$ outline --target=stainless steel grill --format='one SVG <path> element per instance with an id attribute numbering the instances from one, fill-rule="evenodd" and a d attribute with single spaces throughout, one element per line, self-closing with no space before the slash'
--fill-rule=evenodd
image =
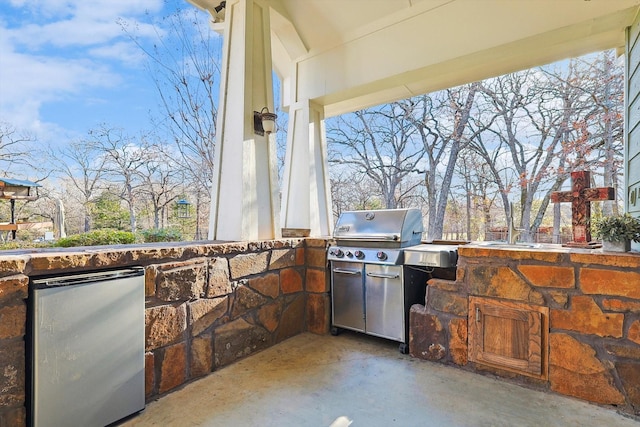
<path id="1" fill-rule="evenodd" d="M 423 229 L 421 212 L 415 208 L 386 210 L 349 211 L 341 214 L 334 229 L 335 244 L 329 248 L 328 255 L 331 270 L 332 308 L 332 334 L 338 334 L 344 328 L 401 342 L 399 351 L 408 353 L 408 332 L 409 310 L 412 304 L 424 304 L 426 285 L 434 268 L 449 269 L 456 266 L 457 254 L 455 247 L 443 245 L 431 245 L 421 244 Z"/>
<path id="2" fill-rule="evenodd" d="M 341 214 L 336 224 L 333 236 L 338 245 L 384 248 L 399 248 L 419 244 L 423 233 L 422 217 L 420 211 L 416 209 L 390 209 L 386 210 L 348 211 Z"/>

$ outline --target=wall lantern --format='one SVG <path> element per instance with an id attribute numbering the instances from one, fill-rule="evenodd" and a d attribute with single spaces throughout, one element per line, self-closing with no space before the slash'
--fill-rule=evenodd
<path id="1" fill-rule="evenodd" d="M 177 212 L 178 219 L 179 218 L 189 218 L 190 216 L 190 209 L 191 203 L 189 202 L 185 199 L 181 199 L 176 202 Z"/>
<path id="2" fill-rule="evenodd" d="M 277 114 L 269 112 L 268 108 L 264 107 L 260 112 L 254 111 L 254 133 L 262 136 L 266 133 L 267 135 L 275 131 L 276 127 Z"/>
<path id="3" fill-rule="evenodd" d="M 215 7 L 214 10 L 210 12 L 212 16 L 212 21 L 215 23 L 224 22 L 225 18 L 225 15 L 226 1 L 221 1 L 218 6 Z"/>

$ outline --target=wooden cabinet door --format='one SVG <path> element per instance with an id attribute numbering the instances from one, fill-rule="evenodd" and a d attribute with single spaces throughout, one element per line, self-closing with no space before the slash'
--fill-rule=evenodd
<path id="1" fill-rule="evenodd" d="M 521 303 L 476 297 L 470 297 L 469 324 L 469 360 L 474 362 L 488 365 L 542 379 L 547 379 L 548 313 L 548 308 Z"/>

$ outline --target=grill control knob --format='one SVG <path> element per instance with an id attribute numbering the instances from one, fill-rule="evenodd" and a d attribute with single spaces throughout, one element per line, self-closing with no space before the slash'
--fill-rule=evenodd
<path id="1" fill-rule="evenodd" d="M 378 259 L 383 261 L 387 259 L 387 254 L 384 252 L 383 251 L 379 251 L 376 256 L 377 256 Z"/>
<path id="2" fill-rule="evenodd" d="M 363 259 L 365 256 L 364 252 L 360 251 L 361 250 L 356 250 L 354 254 L 357 259 Z"/>
<path id="3" fill-rule="evenodd" d="M 332 248 L 329 252 L 330 255 L 338 257 L 342 257 L 344 254 L 342 250 L 338 248 Z"/>
<path id="4" fill-rule="evenodd" d="M 345 253 L 347 257 L 351 257 L 354 255 L 350 252 L 352 251 L 346 251 L 346 253 Z"/>

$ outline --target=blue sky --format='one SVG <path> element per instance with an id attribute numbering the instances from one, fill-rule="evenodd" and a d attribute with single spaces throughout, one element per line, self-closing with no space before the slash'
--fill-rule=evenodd
<path id="1" fill-rule="evenodd" d="M 40 142 L 55 145 L 86 136 L 87 131 L 104 122 L 133 134 L 148 127 L 150 114 L 158 110 L 156 89 L 145 67 L 145 56 L 123 31 L 119 21 L 125 21 L 136 33 L 142 43 L 153 43 L 157 36 L 152 22 L 171 13 L 177 7 L 188 9 L 193 7 L 184 0 L 6 0 L 0 0 L 0 121 L 10 125 L 20 132 L 27 132 Z M 206 13 L 201 13 L 203 21 L 209 18 Z"/>

